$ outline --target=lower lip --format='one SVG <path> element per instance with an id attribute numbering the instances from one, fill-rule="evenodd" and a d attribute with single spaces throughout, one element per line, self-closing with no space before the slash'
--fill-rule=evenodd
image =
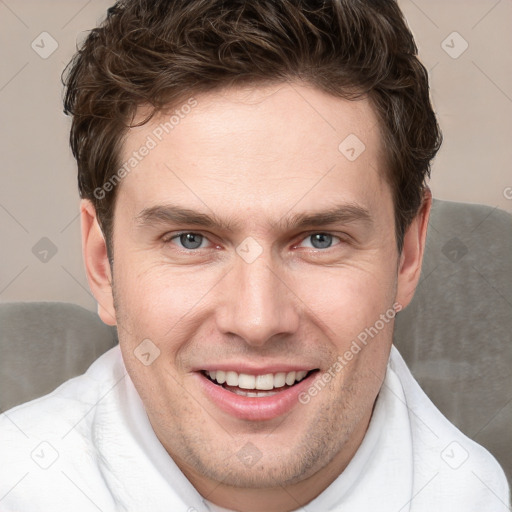
<path id="1" fill-rule="evenodd" d="M 298 383 L 293 386 L 268 397 L 250 397 L 242 396 L 227 390 L 220 385 L 214 383 L 201 373 L 198 372 L 201 387 L 209 398 L 221 409 L 231 415 L 239 419 L 254 421 L 262 421 L 274 419 L 287 413 L 298 403 L 298 397 L 304 390 L 308 388 L 318 372 L 314 372 Z"/>

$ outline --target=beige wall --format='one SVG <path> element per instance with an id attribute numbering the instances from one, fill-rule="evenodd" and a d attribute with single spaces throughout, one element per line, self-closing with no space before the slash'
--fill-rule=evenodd
<path id="1" fill-rule="evenodd" d="M 74 162 L 67 146 L 68 119 L 62 114 L 60 74 L 73 53 L 76 41 L 102 17 L 110 1 L 102 0 L 0 0 L 1 63 L 0 74 L 0 108 L 2 149 L 0 199 L 0 301 L 57 300 L 77 303 L 94 310 L 95 304 L 88 290 L 81 260 L 78 203 Z M 431 186 L 437 198 L 489 204 L 512 212 L 512 130 L 512 29 L 512 2 L 504 0 L 401 0 L 401 5 L 416 36 L 422 58 L 431 74 L 433 98 L 445 138 L 445 143 L 434 165 Z M 49 52 L 57 42 L 58 48 L 44 60 L 31 46 L 33 40 L 38 53 Z M 48 262 L 42 262 L 32 252 L 48 251 Z M 38 37 L 43 32 L 49 33 L 56 43 L 46 36 Z M 468 46 L 465 52 L 455 58 L 465 46 L 465 40 Z M 450 35 L 457 31 L 463 38 Z"/>
<path id="2" fill-rule="evenodd" d="M 430 72 L 433 101 L 444 136 L 444 144 L 433 166 L 431 187 L 435 196 L 441 199 L 488 204 L 512 212 L 512 139 L 512 33 L 512 5 L 511 1 L 487 0 L 404 0 L 399 2 L 415 35 L 422 60 Z M 458 36 L 448 37 L 455 31 L 467 42 L 467 50 L 457 58 L 452 58 L 445 49 L 455 56 L 466 46 Z"/>

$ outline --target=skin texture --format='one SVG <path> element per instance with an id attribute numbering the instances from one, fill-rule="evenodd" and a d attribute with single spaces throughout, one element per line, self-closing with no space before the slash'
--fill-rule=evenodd
<path id="1" fill-rule="evenodd" d="M 258 366 L 292 364 L 326 372 L 357 336 L 396 304 L 404 307 L 410 302 L 419 278 L 431 199 L 428 191 L 421 210 L 406 232 L 404 248 L 399 256 L 396 246 L 391 190 L 384 177 L 383 150 L 376 117 L 367 99 L 351 103 L 300 83 L 240 89 L 227 89 L 195 97 L 197 104 L 118 185 L 113 238 L 113 282 L 104 241 L 91 202 L 82 201 L 83 248 L 89 284 L 99 304 L 99 314 L 106 323 L 118 326 L 121 350 L 128 371 L 144 403 L 154 431 L 170 455 L 203 496 L 221 506 L 242 511 L 289 511 L 304 505 L 321 493 L 345 468 L 364 437 L 385 372 L 392 341 L 392 320 L 306 405 L 298 403 L 286 414 L 266 421 L 240 420 L 219 409 L 199 388 L 197 369 L 207 364 L 249 362 Z M 182 221 L 171 222 L 140 214 L 150 208 L 173 205 L 220 219 L 226 226 L 200 226 Z M 329 210 L 336 206 L 366 212 L 366 216 L 315 225 L 296 225 L 297 216 Z M 125 162 L 167 116 L 161 115 L 145 126 L 129 129 L 120 159 Z M 349 161 L 337 147 L 350 134 L 355 134 L 367 147 L 355 161 Z M 160 356 L 147 367 L 135 357 L 134 350 L 146 338 L 160 349 Z M 248 236 L 256 240 L 263 252 L 250 264 L 235 251 Z M 186 249 L 174 235 L 188 231 L 205 236 L 199 249 Z M 333 234 L 331 247 L 316 249 L 310 237 L 316 233 Z M 249 442 L 261 456 L 255 464 L 245 464 L 241 455 Z"/>

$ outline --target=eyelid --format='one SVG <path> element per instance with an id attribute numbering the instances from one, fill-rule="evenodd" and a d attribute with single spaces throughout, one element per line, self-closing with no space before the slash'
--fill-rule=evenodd
<path id="1" fill-rule="evenodd" d="M 214 244 L 210 238 L 210 236 L 200 231 L 188 230 L 180 230 L 182 231 L 168 232 L 161 236 L 161 240 L 165 243 L 169 243 L 183 235 L 187 234 L 191 234 L 198 235 L 202 237 L 207 240 L 210 244 Z"/>
<path id="2" fill-rule="evenodd" d="M 317 251 L 325 251 L 341 243 L 349 243 L 354 240 L 348 233 L 336 233 L 326 230 L 312 230 L 306 233 L 302 233 L 298 236 L 301 238 L 295 237 L 297 242 L 293 243 L 293 247 L 296 247 L 313 235 L 318 234 L 323 234 L 331 236 L 339 241 L 338 243 L 325 249 L 321 249 L 311 248 Z M 212 234 L 203 232 L 199 230 L 180 230 L 178 231 L 173 231 L 167 232 L 159 238 L 165 243 L 168 243 L 184 234 L 192 234 L 199 235 L 208 241 L 210 245 L 218 247 L 220 244 L 211 240 L 216 237 Z M 187 249 L 183 248 L 183 250 L 191 250 Z"/>
<path id="3" fill-rule="evenodd" d="M 177 244 L 172 244 L 176 246 L 176 250 L 184 252 L 197 252 L 200 250 L 219 249 L 221 244 L 214 240 L 216 238 L 213 234 L 198 230 L 190 229 L 182 229 L 178 231 L 169 231 L 160 237 L 160 240 L 165 244 L 169 244 L 182 235 L 192 234 L 202 236 L 204 240 L 208 241 L 208 247 L 200 247 L 196 249 L 188 249 L 185 247 L 181 247 Z"/>
<path id="4" fill-rule="evenodd" d="M 300 240 L 293 246 L 301 248 L 301 244 L 312 237 L 314 235 L 319 234 L 331 236 L 333 239 L 333 245 L 324 249 L 317 248 L 313 247 L 304 247 L 307 249 L 312 249 L 316 251 L 326 251 L 336 246 L 340 243 L 344 241 L 344 240 L 340 234 L 335 234 L 328 231 L 321 231 L 315 230 L 317 231 L 312 231 L 306 234 L 302 234 Z M 335 243 L 335 239 L 339 240 Z"/>

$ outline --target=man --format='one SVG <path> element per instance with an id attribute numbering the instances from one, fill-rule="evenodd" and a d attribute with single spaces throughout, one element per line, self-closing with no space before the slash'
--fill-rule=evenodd
<path id="1" fill-rule="evenodd" d="M 120 345 L 103 356 L 82 376 L 67 382 L 50 395 L 5 413 L 1 422 L 1 510 L 243 511 L 254 512 L 309 511 L 492 511 L 507 510 L 508 488 L 502 471 L 491 455 L 463 435 L 441 415 L 417 385 L 392 343 L 394 317 L 410 302 L 419 278 L 432 195 L 424 183 L 441 138 L 429 100 L 427 74 L 417 59 L 415 43 L 394 0 L 349 0 L 313 1 L 127 0 L 116 3 L 101 26 L 91 32 L 75 57 L 68 74 L 65 108 L 73 117 L 71 145 L 78 162 L 84 257 L 88 279 L 104 323 L 117 326 Z M 441 452 L 450 442 L 467 450 L 469 460 L 457 471 L 442 461 Z M 39 442 L 48 468 L 33 472 L 29 454 Z M 376 333 L 369 339 L 360 335 L 370 328 Z"/>

